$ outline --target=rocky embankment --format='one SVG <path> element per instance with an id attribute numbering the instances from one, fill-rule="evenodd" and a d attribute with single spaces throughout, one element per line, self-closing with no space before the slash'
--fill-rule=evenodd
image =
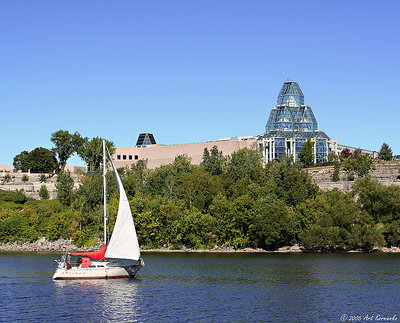
<path id="1" fill-rule="evenodd" d="M 100 249 L 101 245 L 83 248 L 79 248 L 73 245 L 70 241 L 71 240 L 61 239 L 54 241 L 49 241 L 43 237 L 32 243 L 15 243 L 0 244 L 0 252 L 21 252 L 38 253 L 43 252 L 56 253 L 79 252 L 92 251 L 96 251 Z M 143 253 L 151 252 L 162 253 L 168 252 L 169 253 L 299 253 L 306 252 L 302 246 L 296 245 L 282 247 L 274 251 L 269 251 L 259 248 L 253 248 L 235 249 L 232 247 L 219 247 L 217 246 L 211 249 L 191 249 L 184 247 L 181 249 L 171 249 L 166 247 L 157 249 L 142 249 Z M 400 248 L 396 247 L 386 248 L 388 247 L 374 248 L 371 252 L 394 253 L 400 253 Z M 361 252 L 356 250 L 351 250 L 350 253 Z"/>
<path id="2" fill-rule="evenodd" d="M 92 247 L 79 248 L 72 244 L 70 240 L 63 239 L 59 239 L 55 241 L 51 241 L 46 239 L 43 237 L 32 243 L 27 242 L 23 243 L 16 242 L 12 243 L 0 244 L 0 252 L 65 252 L 88 251 L 94 251 L 100 248 L 96 246 Z"/>
<path id="3" fill-rule="evenodd" d="M 54 241 L 47 240 L 47 239 L 43 237 L 32 243 L 27 242 L 23 243 L 18 243 L 16 242 L 12 243 L 0 244 L 0 252 L 52 252 L 59 253 L 85 251 L 96 251 L 100 249 L 101 245 L 83 248 L 79 248 L 71 243 L 71 241 L 66 239 L 61 239 Z M 303 248 L 298 245 L 283 247 L 275 251 L 267 251 L 260 248 L 247 248 L 235 250 L 233 247 L 219 247 L 217 246 L 211 249 L 191 249 L 184 247 L 181 249 L 171 249 L 166 247 L 157 249 L 142 249 L 142 252 L 160 252 L 183 253 L 200 253 L 204 252 L 221 253 L 271 253 L 275 252 L 282 253 L 294 253 L 303 252 Z"/>

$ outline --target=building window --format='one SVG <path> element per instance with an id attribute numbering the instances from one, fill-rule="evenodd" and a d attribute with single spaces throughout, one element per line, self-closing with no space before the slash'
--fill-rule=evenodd
<path id="1" fill-rule="evenodd" d="M 126 155 L 123 155 L 123 160 L 126 160 Z"/>
<path id="2" fill-rule="evenodd" d="M 327 144 L 326 139 L 316 139 L 316 161 L 317 163 L 321 163 L 327 160 Z"/>
<path id="3" fill-rule="evenodd" d="M 306 139 L 301 138 L 297 138 L 295 139 L 296 153 L 296 157 L 298 153 L 300 153 L 301 150 L 303 146 L 306 141 Z"/>
<path id="4" fill-rule="evenodd" d="M 135 160 L 138 160 L 138 155 L 135 155 Z"/>
<path id="5" fill-rule="evenodd" d="M 120 160 L 121 159 L 121 155 L 117 155 L 117 160 Z"/>
<path id="6" fill-rule="evenodd" d="M 129 160 L 132 160 L 132 155 L 129 155 Z"/>

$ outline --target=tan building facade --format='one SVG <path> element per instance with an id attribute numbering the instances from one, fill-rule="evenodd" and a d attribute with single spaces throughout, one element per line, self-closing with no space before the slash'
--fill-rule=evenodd
<path id="1" fill-rule="evenodd" d="M 149 169 L 153 169 L 172 163 L 178 155 L 186 155 L 191 158 L 192 164 L 199 165 L 202 161 L 204 149 L 211 150 L 212 147 L 217 146 L 218 150 L 222 152 L 224 156 L 230 155 L 234 152 L 244 148 L 256 148 L 256 137 L 246 137 L 246 139 L 236 137 L 223 140 L 202 142 L 200 143 L 181 144 L 175 145 L 161 145 L 157 144 L 144 147 L 124 148 L 116 148 L 113 158 L 115 164 L 117 168 L 124 167 L 129 167 L 140 160 L 147 160 L 147 166 Z"/>

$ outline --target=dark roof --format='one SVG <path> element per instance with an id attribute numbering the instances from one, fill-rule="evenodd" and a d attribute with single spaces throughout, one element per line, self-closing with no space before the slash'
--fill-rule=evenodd
<path id="1" fill-rule="evenodd" d="M 138 138 L 137 141 L 136 146 L 151 145 L 156 144 L 156 142 L 154 138 L 153 134 L 149 133 L 141 133 Z"/>

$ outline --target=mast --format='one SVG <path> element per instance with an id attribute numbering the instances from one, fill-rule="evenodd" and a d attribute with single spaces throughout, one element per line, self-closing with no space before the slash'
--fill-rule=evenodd
<path id="1" fill-rule="evenodd" d="M 104 244 L 107 244 L 107 228 L 106 230 L 107 224 L 107 207 L 106 198 L 107 200 L 106 191 L 106 167 L 107 169 L 106 160 L 106 145 L 105 147 L 106 142 L 104 138 L 103 139 L 103 191 L 104 211 Z"/>

